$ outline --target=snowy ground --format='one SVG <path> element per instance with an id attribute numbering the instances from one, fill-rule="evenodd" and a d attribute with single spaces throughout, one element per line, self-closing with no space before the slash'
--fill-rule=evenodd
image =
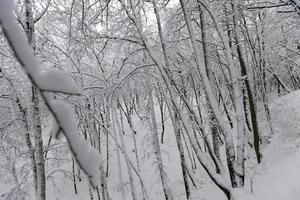
<path id="1" fill-rule="evenodd" d="M 269 142 L 264 141 L 262 148 L 263 158 L 262 162 L 259 166 L 255 165 L 247 175 L 246 188 L 248 195 L 239 198 L 239 200 L 296 200 L 300 199 L 300 104 L 300 91 L 296 91 L 285 96 L 274 99 L 270 105 L 272 114 L 273 128 L 275 133 L 270 137 Z M 162 145 L 163 158 L 165 162 L 165 167 L 169 177 L 176 200 L 184 199 L 183 186 L 179 162 L 179 158 L 174 139 L 173 130 L 169 122 L 167 122 L 166 137 L 165 139 L 166 143 Z M 49 180 L 48 183 L 47 195 L 49 200 L 85 200 L 90 198 L 87 181 L 80 182 L 78 186 L 78 195 L 74 194 L 73 185 L 71 181 L 62 177 L 61 181 L 57 182 L 55 186 Z M 198 189 L 193 188 L 192 200 L 226 200 L 223 195 L 209 180 L 203 171 L 197 171 Z M 157 172 L 154 170 L 153 157 L 149 156 L 142 164 L 142 174 L 145 180 L 145 184 L 149 193 L 150 200 L 161 200 L 162 193 Z M 119 193 L 120 185 L 117 185 L 118 179 L 116 159 L 114 157 L 111 162 L 110 180 L 115 180 L 109 182 L 109 187 L 113 200 L 122 200 Z M 151 152 L 151 148 L 146 148 L 146 143 L 150 141 L 145 138 L 145 124 L 140 123 L 136 125 L 138 132 L 144 133 L 138 139 L 140 147 L 145 152 Z M 6 199 L 2 195 L 9 191 L 10 187 L 6 185 L 0 185 L 0 196 L 0 200 Z M 132 146 L 132 140 L 129 134 L 124 138 L 128 147 Z M 123 187 L 126 189 L 127 199 L 131 199 L 128 184 Z M 126 171 L 124 170 L 124 181 L 127 181 Z M 268 132 L 265 126 L 261 129 Z M 126 169 L 124 160 L 123 163 L 123 169 Z M 70 165 L 66 169 L 71 170 Z M 98 197 L 94 193 L 94 199 Z M 263 133 L 263 135 L 268 135 L 268 133 Z M 134 154 L 129 154 L 133 158 Z M 141 190 L 138 186 L 136 190 Z M 263 116 L 259 116 L 263 120 Z"/>
<path id="2" fill-rule="evenodd" d="M 274 101 L 270 104 L 272 115 L 273 125 L 275 134 L 270 141 L 271 143 L 263 148 L 263 154 L 264 156 L 262 165 L 256 168 L 258 174 L 254 177 L 254 191 L 261 200 L 295 200 L 300 199 L 300 124 L 300 90 L 289 94 Z"/>

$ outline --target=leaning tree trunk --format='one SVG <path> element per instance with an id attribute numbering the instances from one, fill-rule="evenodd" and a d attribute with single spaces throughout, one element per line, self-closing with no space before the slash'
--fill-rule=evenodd
<path id="1" fill-rule="evenodd" d="M 124 113 L 128 123 L 131 130 L 131 133 L 134 145 L 134 151 L 136 162 L 137 169 L 140 174 L 141 170 L 138 153 L 137 141 L 136 136 L 137 132 L 132 121 L 130 109 L 129 106 L 131 106 L 127 104 L 127 102 L 123 96 L 124 107 L 125 105 L 125 110 L 123 109 L 121 104 L 119 104 L 120 109 L 122 109 Z M 142 190 L 142 199 L 145 200 L 146 200 L 146 192 L 141 179 L 140 178 L 140 183 Z M 120 113 L 120 117 L 122 115 L 121 111 Z"/>
<path id="2" fill-rule="evenodd" d="M 169 111 L 169 114 L 171 117 L 172 122 L 176 139 L 176 142 L 180 157 L 180 161 L 183 178 L 185 188 L 186 196 L 188 200 L 190 199 L 191 192 L 190 191 L 190 186 L 188 180 L 188 169 L 185 156 L 184 153 L 184 149 L 181 137 L 181 131 L 179 114 L 176 111 L 176 109 L 172 109 L 175 111 L 172 113 L 171 104 L 167 98 L 165 98 L 166 100 L 167 107 Z"/>
<path id="3" fill-rule="evenodd" d="M 214 152 L 218 160 L 219 159 L 220 161 L 220 142 L 218 130 L 218 126 L 215 115 L 209 103 L 208 97 L 206 93 L 205 94 L 206 99 L 209 121 L 209 127 L 212 135 L 213 147 Z M 208 57 L 209 59 L 208 50 L 208 41 L 207 37 L 205 23 L 206 25 L 205 17 L 203 11 L 203 9 L 201 9 L 201 5 L 197 5 L 199 6 L 200 20 L 201 31 L 202 45 L 204 61 L 204 64 L 207 76 L 210 82 L 211 80 L 211 73 L 209 67 L 209 62 Z M 219 174 L 219 170 L 217 167 L 216 169 Z"/>
<path id="4" fill-rule="evenodd" d="M 121 146 L 123 150 L 125 159 L 125 161 L 127 168 L 129 179 L 130 188 L 131 190 L 132 200 L 137 200 L 136 189 L 135 191 L 134 180 L 133 175 L 130 162 L 129 159 L 128 153 L 127 153 L 125 144 L 123 135 L 124 131 L 123 127 L 121 127 L 120 120 L 119 122 L 118 117 L 115 108 L 113 108 L 113 113 L 114 119 L 116 122 L 118 135 L 121 142 Z M 123 123 L 122 120 L 121 123 Z"/>
<path id="5" fill-rule="evenodd" d="M 259 65 L 260 75 L 259 74 L 260 80 L 260 90 L 262 98 L 262 100 L 266 116 L 267 120 L 270 130 L 271 134 L 275 133 L 273 131 L 273 130 L 270 112 L 269 107 L 269 100 L 267 94 L 266 96 L 267 90 L 266 71 L 266 60 L 265 41 L 265 30 L 263 18 L 262 14 L 259 11 L 258 16 L 261 26 L 261 31 L 260 29 L 261 34 L 258 35 L 258 39 L 260 51 Z"/>
<path id="6" fill-rule="evenodd" d="M 126 193 L 123 186 L 124 183 L 123 178 L 122 167 L 121 162 L 121 158 L 120 151 L 118 147 L 119 144 L 117 131 L 116 127 L 116 123 L 115 118 L 114 111 L 112 111 L 112 120 L 111 118 L 112 124 L 112 129 L 114 134 L 115 142 L 115 148 L 117 152 L 117 156 L 118 170 L 119 181 L 121 185 L 122 185 L 120 189 L 121 197 L 122 199 L 126 199 Z"/>
<path id="7" fill-rule="evenodd" d="M 155 63 L 159 70 L 162 76 L 162 80 L 165 83 L 170 95 L 172 103 L 176 109 L 182 122 L 184 128 L 187 132 L 187 134 L 198 159 L 206 172 L 207 172 L 211 179 L 224 193 L 229 199 L 232 189 L 227 179 L 222 175 L 216 173 L 215 170 L 212 170 L 211 167 L 213 163 L 210 162 L 210 158 L 200 150 L 196 142 L 196 140 L 193 134 L 191 134 L 188 128 L 188 122 L 184 119 L 178 104 L 174 99 L 176 99 L 175 88 L 180 97 L 183 101 L 184 105 L 197 123 L 200 129 L 204 132 L 203 127 L 187 101 L 182 96 L 176 85 L 170 83 L 174 80 L 168 75 L 167 70 L 164 65 L 156 55 L 148 43 L 147 37 L 145 35 L 142 30 L 140 21 L 131 13 L 130 7 L 126 4 L 124 0 L 119 0 L 128 17 L 133 21 L 140 36 L 144 46 L 153 62 Z M 233 143 L 231 144 L 232 139 L 230 133 L 226 139 L 227 144 L 233 147 Z M 229 133 L 226 127 L 228 123 L 218 123 L 224 125 L 228 133 Z M 224 122 L 224 118 L 223 120 L 219 115 L 218 121 Z M 214 106 L 218 107 L 216 101 L 212 101 Z M 230 148 L 230 154 L 234 152 L 234 148 Z M 195 39 L 193 43 L 195 45 Z M 199 59 L 197 62 L 200 63 Z M 152 115 L 154 115 L 154 110 Z M 233 159 L 235 155 L 233 154 Z M 223 166 L 221 170 L 223 170 Z"/>
<path id="8" fill-rule="evenodd" d="M 149 105 L 151 120 L 151 129 L 153 142 L 154 152 L 156 157 L 159 173 L 162 183 L 164 194 L 166 200 L 173 200 L 173 198 L 169 184 L 167 179 L 167 175 L 163 167 L 162 157 L 159 142 L 159 137 L 157 128 L 157 124 L 155 115 L 153 98 L 152 94 L 152 90 L 150 87 L 149 90 L 148 94 L 149 100 Z"/>

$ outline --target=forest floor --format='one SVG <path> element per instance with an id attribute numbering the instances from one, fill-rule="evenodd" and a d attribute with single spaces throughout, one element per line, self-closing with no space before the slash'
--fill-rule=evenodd
<path id="1" fill-rule="evenodd" d="M 260 165 L 255 164 L 255 160 L 251 158 L 246 162 L 247 169 L 245 190 L 247 194 L 237 200 L 300 200 L 300 100 L 300 91 L 296 91 L 282 97 L 273 99 L 270 104 L 270 108 L 272 116 L 273 128 L 274 133 L 270 135 L 267 130 L 270 130 L 265 122 L 264 117 L 260 116 L 262 124 L 260 130 L 266 130 L 262 135 L 266 139 L 263 139 L 262 151 L 263 159 Z M 49 180 L 47 194 L 49 200 L 84 200 L 91 199 L 86 181 L 78 183 L 78 195 L 74 194 L 73 184 L 71 180 L 62 177 L 55 187 Z M 193 190 L 192 200 L 226 200 L 220 191 L 216 192 L 216 188 L 205 176 L 202 171 L 199 176 L 203 180 L 198 180 L 199 188 Z M 176 167 L 178 161 L 172 153 L 165 158 L 167 160 L 165 164 L 171 181 L 172 187 L 176 193 L 176 200 L 185 199 L 182 195 L 182 181 L 178 180 L 179 176 L 179 167 Z M 144 176 L 146 184 L 151 185 L 148 189 L 153 194 L 149 200 L 160 200 L 161 194 L 156 191 L 161 188 L 154 186 L 157 180 L 153 180 L 155 171 L 149 170 L 154 167 L 148 163 L 143 169 Z M 0 200 L 4 200 L 11 187 L 9 185 L 0 183 Z M 113 200 L 121 200 L 118 196 L 119 191 L 117 186 L 112 183 L 110 188 L 111 192 L 116 194 L 111 196 Z M 168 152 L 177 152 L 176 145 L 170 145 L 173 141 L 165 145 L 164 150 Z M 117 179 L 113 182 L 118 182 L 117 174 L 112 173 L 113 178 Z M 129 190 L 126 190 L 128 200 L 131 199 Z M 70 170 L 70 166 L 66 166 L 66 170 Z M 111 169 L 116 172 L 118 169 Z M 172 133 L 172 128 L 168 130 Z M 98 198 L 94 194 L 94 199 Z"/>
<path id="2" fill-rule="evenodd" d="M 261 150 L 263 157 L 261 164 L 257 166 L 253 153 L 250 156 L 246 162 L 247 172 L 246 171 L 245 189 L 243 192 L 237 191 L 238 200 L 300 200 L 300 90 L 299 90 L 280 97 L 272 98 L 269 108 L 271 113 L 273 134 L 270 133 L 270 129 L 265 116 L 262 111 L 263 107 L 259 107 L 258 116 L 262 138 Z M 201 194 L 201 190 L 199 190 L 199 194 L 195 195 L 195 200 L 225 200 L 225 197 L 213 192 L 206 195 Z"/>
<path id="3" fill-rule="evenodd" d="M 271 110 L 274 134 L 270 140 L 270 144 L 265 145 L 262 152 L 264 156 L 262 164 L 256 168 L 257 174 L 254 178 L 253 183 L 253 188 L 254 192 L 258 198 L 256 199 L 267 200 L 296 200 L 300 199 L 300 91 L 296 91 L 279 98 L 276 98 L 270 105 Z"/>

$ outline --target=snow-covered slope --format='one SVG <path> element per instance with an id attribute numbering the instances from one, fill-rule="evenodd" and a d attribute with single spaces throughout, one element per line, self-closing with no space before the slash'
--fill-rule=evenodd
<path id="1" fill-rule="evenodd" d="M 297 91 L 271 101 L 270 107 L 272 118 L 274 133 L 268 137 L 269 143 L 263 140 L 262 149 L 263 159 L 260 165 L 255 164 L 255 158 L 247 160 L 247 165 L 246 185 L 244 191 L 237 191 L 239 198 L 236 200 L 296 200 L 300 199 L 300 91 Z M 168 174 L 176 200 L 180 200 L 184 199 L 182 178 L 180 168 L 178 153 L 174 139 L 173 130 L 169 121 L 166 121 L 166 142 L 162 145 L 164 164 Z M 78 194 L 75 196 L 72 180 L 62 177 L 55 187 L 49 179 L 47 189 L 47 196 L 49 200 L 74 200 L 83 200 L 90 199 L 88 185 L 88 181 L 85 179 L 78 184 Z M 223 195 L 211 182 L 202 170 L 196 171 L 197 189 L 193 188 L 192 195 L 192 200 L 226 200 Z M 142 163 L 142 175 L 145 181 L 146 187 L 149 193 L 150 200 L 161 200 L 163 197 L 160 184 L 153 160 L 151 156 Z M 110 164 L 109 190 L 113 200 L 121 200 L 120 195 L 120 185 L 118 182 L 117 167 L 117 163 L 113 157 Z M 136 118 L 135 123 L 140 149 L 143 149 L 144 153 L 149 151 L 145 146 L 145 124 L 141 123 Z M 132 145 L 131 136 L 126 134 L 125 136 L 125 143 L 129 150 Z M 268 126 L 261 128 L 262 135 L 268 136 Z M 0 195 L 10 191 L 6 188 L 0 187 Z M 132 198 L 127 186 L 125 186 L 127 195 L 125 200 Z M 264 116 L 263 112 L 259 112 L 259 119 L 264 120 Z M 123 172 L 125 185 L 127 180 L 126 171 Z M 71 166 L 66 165 L 65 169 L 71 172 Z M 94 200 L 98 197 L 94 193 Z M 126 163 L 122 162 L 123 168 Z M 125 124 L 125 129 L 129 129 Z M 262 121 L 259 123 L 266 124 Z"/>
<path id="2" fill-rule="evenodd" d="M 276 99 L 269 105 L 271 110 L 274 134 L 270 136 L 269 144 L 264 142 L 262 147 L 263 159 L 261 165 L 255 165 L 252 169 L 248 169 L 246 189 L 240 193 L 238 200 L 296 200 L 300 199 L 300 122 L 300 91 L 297 91 Z M 167 122 L 167 134 L 166 143 L 161 146 L 164 151 L 169 153 L 164 159 L 166 168 L 173 188 L 176 195 L 176 199 L 180 200 L 184 197 L 180 195 L 183 191 L 178 159 L 174 159 L 178 156 L 176 146 L 172 139 L 173 135 L 171 125 L 172 124 Z M 192 196 L 194 200 L 226 200 L 223 195 L 208 179 L 203 171 L 198 171 L 197 176 L 199 187 L 193 190 Z M 79 195 L 74 195 L 73 189 L 71 181 L 66 181 L 61 188 L 59 193 L 48 195 L 49 199 L 76 199 L 81 200 L 90 198 L 88 190 L 87 183 L 81 183 L 79 186 Z M 147 188 L 151 193 L 150 198 L 159 200 L 163 198 L 160 189 L 157 185 L 157 178 L 152 178 L 158 176 L 150 162 L 143 166 L 143 175 L 147 184 L 151 184 Z M 114 200 L 119 199 L 117 185 L 110 185 L 110 192 L 116 194 L 112 195 Z M 263 135 L 268 135 L 267 127 L 261 129 Z M 138 127 L 140 133 L 145 129 L 140 123 Z M 264 117 L 262 113 L 260 117 L 262 121 Z M 49 193 L 54 190 L 49 188 Z M 118 179 L 116 174 L 112 176 Z M 130 199 L 130 193 L 126 196 Z M 115 167 L 110 170 L 116 171 Z M 126 142 L 130 145 L 130 141 Z"/>
<path id="3" fill-rule="evenodd" d="M 267 200 L 296 200 L 300 199 L 300 123 L 300 91 L 296 91 L 282 97 L 276 99 L 270 104 L 270 108 L 272 116 L 272 123 L 274 131 L 274 135 L 271 135 L 270 144 L 265 145 L 263 149 L 263 160 L 262 164 L 254 169 L 253 190 L 256 195 L 256 199 Z"/>

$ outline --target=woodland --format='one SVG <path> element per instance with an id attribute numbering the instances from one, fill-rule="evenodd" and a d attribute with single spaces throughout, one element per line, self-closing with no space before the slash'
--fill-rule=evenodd
<path id="1" fill-rule="evenodd" d="M 300 198 L 300 131 L 300 50 L 300 0 L 74 0 L 0 0 L 0 200 L 72 200 L 268 200 L 295 200 Z"/>

